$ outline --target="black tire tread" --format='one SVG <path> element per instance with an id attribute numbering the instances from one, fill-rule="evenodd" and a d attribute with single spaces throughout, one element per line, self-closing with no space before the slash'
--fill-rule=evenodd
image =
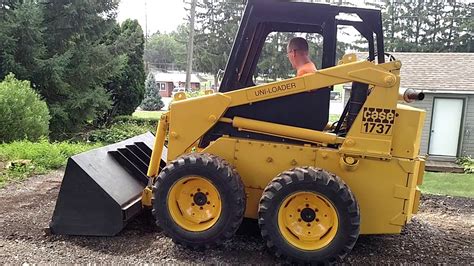
<path id="1" fill-rule="evenodd" d="M 220 233 L 218 238 L 206 241 L 204 239 L 202 243 L 190 243 L 183 241 L 161 223 L 161 218 L 158 214 L 159 212 L 153 208 L 152 212 L 156 220 L 156 225 L 162 229 L 166 236 L 170 237 L 176 243 L 192 249 L 209 249 L 220 245 L 232 238 L 242 222 L 245 210 L 246 202 L 245 189 L 239 174 L 233 166 L 223 159 L 215 155 L 207 153 L 191 153 L 179 157 L 168 164 L 159 174 L 153 187 L 153 191 L 156 191 L 157 187 L 158 186 L 163 183 L 164 179 L 175 169 L 189 165 L 196 165 L 209 166 L 215 169 L 220 175 L 224 177 L 229 187 L 232 188 L 233 204 L 231 204 L 238 207 L 230 213 L 235 217 L 232 217 L 231 224 L 225 228 L 223 232 Z"/>
<path id="2" fill-rule="evenodd" d="M 258 222 L 261 229 L 261 234 L 267 246 L 272 253 L 288 262 L 301 264 L 314 263 L 332 264 L 342 260 L 353 248 L 359 236 L 360 218 L 359 208 L 356 200 L 353 194 L 349 188 L 341 178 L 320 168 L 308 167 L 298 167 L 287 171 L 283 172 L 272 180 L 265 189 L 261 198 L 259 208 L 259 218 Z M 272 234 L 269 233 L 270 228 L 267 228 L 267 222 L 264 217 L 265 214 L 272 204 L 276 204 L 272 200 L 282 188 L 291 184 L 306 181 L 312 181 L 320 185 L 327 187 L 336 193 L 344 202 L 344 206 L 350 217 L 350 234 L 345 245 L 336 252 L 331 257 L 321 261 L 309 261 L 287 255 L 286 247 L 281 247 L 275 244 L 272 238 Z"/>

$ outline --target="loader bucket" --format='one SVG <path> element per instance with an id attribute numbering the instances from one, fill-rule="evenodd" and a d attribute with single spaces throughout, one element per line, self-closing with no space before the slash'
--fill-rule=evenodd
<path id="1" fill-rule="evenodd" d="M 130 220 L 142 210 L 141 199 L 142 192 L 148 181 L 146 174 L 154 141 L 154 135 L 149 132 L 121 142 L 86 152 L 70 157 L 68 161 L 50 226 L 51 232 L 55 234 L 78 235 L 112 236 L 120 232 Z M 165 149 L 163 154 L 167 154 Z"/>

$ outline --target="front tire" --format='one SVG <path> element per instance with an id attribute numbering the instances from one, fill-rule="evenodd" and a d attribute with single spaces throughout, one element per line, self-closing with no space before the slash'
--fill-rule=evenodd
<path id="1" fill-rule="evenodd" d="M 245 192 L 240 176 L 229 164 L 219 157 L 209 154 L 192 153 L 178 158 L 165 167 L 158 176 L 154 188 L 153 213 L 159 227 L 175 242 L 194 249 L 208 248 L 221 244 L 232 237 L 242 222 L 246 203 Z"/>
<path id="2" fill-rule="evenodd" d="M 321 263 L 328 264 L 340 261 L 351 251 L 357 240 L 359 233 L 360 214 L 358 206 L 354 196 L 348 186 L 339 178 L 321 169 L 308 167 L 306 168 L 297 168 L 284 172 L 272 180 L 265 189 L 259 204 L 259 224 L 262 236 L 272 252 L 276 255 L 294 263 Z"/>

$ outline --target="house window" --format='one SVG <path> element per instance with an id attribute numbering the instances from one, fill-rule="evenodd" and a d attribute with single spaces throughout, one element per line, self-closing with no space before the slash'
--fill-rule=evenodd
<path id="1" fill-rule="evenodd" d="M 157 84 L 160 91 L 166 91 L 166 88 L 165 83 L 162 83 L 158 82 Z"/>

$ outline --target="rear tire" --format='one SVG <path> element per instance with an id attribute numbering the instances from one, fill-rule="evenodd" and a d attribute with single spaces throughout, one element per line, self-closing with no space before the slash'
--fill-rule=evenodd
<path id="1" fill-rule="evenodd" d="M 160 172 L 154 187 L 153 213 L 159 227 L 161 227 L 167 236 L 171 237 L 174 242 L 195 249 L 209 248 L 221 244 L 232 237 L 239 227 L 242 221 L 246 204 L 245 191 L 240 177 L 232 166 L 219 157 L 209 154 L 192 153 L 180 157 L 173 161 Z"/>
<path id="2" fill-rule="evenodd" d="M 349 188 L 340 178 L 321 169 L 309 167 L 305 168 L 296 168 L 282 173 L 271 181 L 265 189 L 259 204 L 259 225 L 261 229 L 261 233 L 269 248 L 276 256 L 281 257 L 293 263 L 319 263 L 330 264 L 342 260 L 352 249 L 358 239 L 360 218 L 358 206 L 354 196 Z"/>

